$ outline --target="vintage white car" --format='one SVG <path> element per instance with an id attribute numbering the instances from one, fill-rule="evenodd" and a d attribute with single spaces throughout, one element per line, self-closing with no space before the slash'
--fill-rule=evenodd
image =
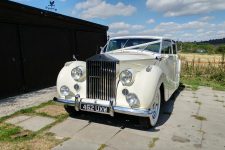
<path id="1" fill-rule="evenodd" d="M 146 127 L 150 127 L 155 126 L 158 120 L 160 111 L 161 104 L 169 99 L 178 87 L 180 78 L 180 69 L 181 65 L 177 53 L 177 49 L 175 41 L 167 38 L 147 36 L 126 36 L 122 37 L 111 38 L 102 50 L 101 53 L 89 58 L 85 61 L 77 61 L 67 62 L 58 75 L 57 84 L 58 98 L 54 98 L 55 101 L 65 104 L 66 111 L 70 114 L 78 113 L 78 111 L 87 111 L 108 114 L 113 116 L 115 112 L 118 113 L 126 114 L 140 117 L 140 123 Z"/>

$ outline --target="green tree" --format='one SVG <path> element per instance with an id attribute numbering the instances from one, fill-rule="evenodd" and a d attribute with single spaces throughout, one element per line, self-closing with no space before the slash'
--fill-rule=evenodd
<path id="1" fill-rule="evenodd" d="M 225 45 L 221 45 L 217 48 L 217 52 L 223 54 L 225 53 Z"/>

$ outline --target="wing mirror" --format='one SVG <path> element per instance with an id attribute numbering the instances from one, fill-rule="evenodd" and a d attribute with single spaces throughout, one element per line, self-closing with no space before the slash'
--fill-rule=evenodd
<path id="1" fill-rule="evenodd" d="M 104 47 L 100 46 L 100 50 L 103 51 L 104 49 Z"/>
<path id="2" fill-rule="evenodd" d="M 155 59 L 160 61 L 164 58 L 168 58 L 170 56 L 161 54 L 155 54 Z"/>
<path id="3" fill-rule="evenodd" d="M 155 54 L 155 59 L 161 61 L 163 58 L 164 57 L 160 54 Z"/>

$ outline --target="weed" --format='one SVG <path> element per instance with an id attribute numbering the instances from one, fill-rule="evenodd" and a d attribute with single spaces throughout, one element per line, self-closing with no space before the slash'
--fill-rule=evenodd
<path id="1" fill-rule="evenodd" d="M 214 97 L 218 97 L 218 95 L 214 94 Z"/>
<path id="2" fill-rule="evenodd" d="M 0 126 L 0 141 L 6 141 L 11 140 L 11 138 L 12 136 L 21 132 L 21 128 L 19 127 L 17 127 L 13 125 L 5 123 L 1 123 Z"/>
<path id="3" fill-rule="evenodd" d="M 98 150 L 102 150 L 108 145 L 105 144 L 101 144 L 101 145 L 98 149 Z"/>
<path id="4" fill-rule="evenodd" d="M 202 102 L 198 101 L 195 101 L 196 104 L 201 105 L 202 105 Z"/>
<path id="5" fill-rule="evenodd" d="M 153 148 L 155 145 L 156 141 L 160 140 L 159 139 L 158 137 L 154 137 L 154 139 L 153 137 L 149 145 L 149 148 Z"/>
<path id="6" fill-rule="evenodd" d="M 206 121 L 207 119 L 205 117 L 198 115 L 193 115 L 191 116 L 198 120 L 202 121 Z"/>
<path id="7" fill-rule="evenodd" d="M 215 101 L 223 103 L 225 102 L 222 100 L 217 100 L 219 99 L 215 100 Z"/>
<path id="8" fill-rule="evenodd" d="M 197 131 L 201 133 L 203 134 L 207 133 L 203 130 L 201 129 Z"/>

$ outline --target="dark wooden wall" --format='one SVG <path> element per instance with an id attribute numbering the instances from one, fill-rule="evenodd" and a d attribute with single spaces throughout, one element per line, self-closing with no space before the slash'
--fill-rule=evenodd
<path id="1" fill-rule="evenodd" d="M 105 45 L 107 38 L 106 34 L 108 27 L 69 17 L 30 7 L 12 2 L 7 2 L 1 1 L 0 4 L 0 86 L 0 97 L 2 98 L 18 94 L 55 85 L 57 76 L 64 63 L 71 60 L 74 53 L 79 60 L 84 60 L 100 51 L 99 47 Z"/>

